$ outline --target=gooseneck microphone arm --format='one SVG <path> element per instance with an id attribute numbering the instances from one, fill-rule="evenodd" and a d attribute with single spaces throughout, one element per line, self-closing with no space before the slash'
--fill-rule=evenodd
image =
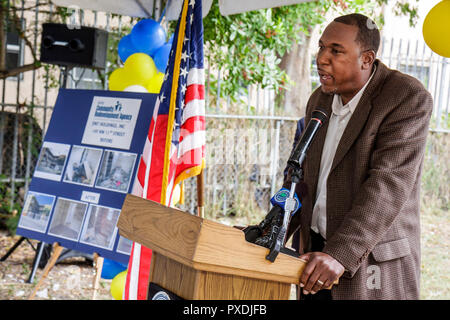
<path id="1" fill-rule="evenodd" d="M 303 177 L 302 163 L 305 159 L 307 151 L 314 139 L 320 127 L 325 123 L 328 118 L 327 114 L 322 109 L 316 109 L 312 114 L 312 116 L 299 142 L 291 154 L 288 161 L 288 166 L 292 168 L 291 175 L 291 185 L 289 195 L 285 203 L 283 221 L 280 229 L 270 248 L 270 252 L 266 257 L 267 260 L 274 262 L 285 242 L 290 218 L 296 204 L 295 195 L 296 184 L 300 182 Z"/>

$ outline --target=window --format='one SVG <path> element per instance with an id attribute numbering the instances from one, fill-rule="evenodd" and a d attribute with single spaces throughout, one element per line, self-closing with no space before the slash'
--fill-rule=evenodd
<path id="1" fill-rule="evenodd" d="M 97 70 L 86 68 L 77 67 L 72 69 L 71 74 L 69 78 L 68 85 L 69 88 L 78 89 L 103 90 L 104 89 L 101 81 L 98 75 Z"/>
<path id="2" fill-rule="evenodd" d="M 6 66 L 7 70 L 9 70 L 22 66 L 24 62 L 24 42 L 19 36 L 19 34 L 15 27 L 10 23 L 7 34 L 6 55 Z M 7 78 L 13 80 L 23 80 L 23 72 L 20 75 Z M 23 19 L 18 23 L 23 31 L 25 27 L 25 20 Z"/>

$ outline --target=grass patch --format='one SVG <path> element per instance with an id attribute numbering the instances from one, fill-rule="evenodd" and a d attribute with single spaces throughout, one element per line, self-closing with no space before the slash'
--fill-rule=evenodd
<path id="1" fill-rule="evenodd" d="M 441 133 L 430 133 L 428 138 L 423 170 L 421 190 L 421 293 L 421 299 L 450 299 L 450 278 L 448 274 L 450 267 L 449 255 L 450 243 L 449 236 L 450 228 L 450 135 Z"/>

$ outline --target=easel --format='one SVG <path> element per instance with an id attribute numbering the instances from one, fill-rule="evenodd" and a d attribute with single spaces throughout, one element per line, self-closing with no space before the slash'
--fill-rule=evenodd
<path id="1" fill-rule="evenodd" d="M 51 257 L 47 263 L 44 269 L 43 274 L 37 285 L 35 287 L 33 291 L 29 297 L 28 300 L 33 300 L 38 290 L 47 276 L 48 274 L 55 264 L 63 249 L 64 248 L 57 243 L 56 242 L 53 246 L 53 253 Z"/>
<path id="2" fill-rule="evenodd" d="M 50 258 L 44 269 L 43 274 L 39 281 L 33 290 L 33 291 L 27 300 L 33 300 L 37 292 L 42 285 L 49 273 L 56 263 L 64 248 L 56 242 L 53 246 L 53 253 Z M 99 287 L 99 284 L 102 271 L 103 263 L 103 258 L 96 253 L 94 253 L 94 266 L 96 270 L 94 279 L 93 284 L 93 300 L 95 300 L 97 296 L 97 291 Z"/>
<path id="3" fill-rule="evenodd" d="M 22 243 L 23 241 L 27 241 L 29 245 L 33 248 L 34 251 L 37 251 L 37 247 L 36 249 L 29 239 L 23 236 L 21 236 L 19 240 L 9 249 L 5 255 L 0 258 L 0 262 L 2 262 L 6 260 Z"/>
<path id="4" fill-rule="evenodd" d="M 92 300 L 96 300 L 97 296 L 97 292 L 99 285 L 103 266 L 104 258 L 100 256 L 96 253 L 94 253 L 94 266 L 96 270 L 94 279 L 93 284 L 93 295 Z"/>
<path id="5" fill-rule="evenodd" d="M 35 256 L 33 260 L 32 269 L 32 270 L 29 277 L 26 282 L 28 283 L 32 283 L 33 282 L 36 271 L 39 266 L 41 260 L 42 254 L 45 250 L 50 254 L 49 248 L 47 244 L 43 242 L 39 242 L 36 248 L 34 247 L 29 238 L 22 236 L 21 236 L 17 242 L 9 249 L 5 255 L 0 258 L 0 262 L 4 261 L 21 245 L 23 241 L 26 241 L 32 248 L 35 252 Z M 13 210 L 13 216 L 17 215 L 17 210 Z"/>

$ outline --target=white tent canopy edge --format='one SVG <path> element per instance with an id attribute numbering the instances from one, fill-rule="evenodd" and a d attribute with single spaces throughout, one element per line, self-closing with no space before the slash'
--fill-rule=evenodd
<path id="1" fill-rule="evenodd" d="M 51 0 L 55 5 L 64 7 L 85 9 L 129 16 L 134 17 L 140 17 L 147 18 L 151 17 L 154 9 L 154 0 L 118 0 L 114 1 L 108 0 Z M 219 7 L 222 15 L 230 15 L 255 10 L 267 8 L 277 7 L 311 1 L 313 0 L 219 0 Z M 166 18 L 169 20 L 177 20 L 181 9 L 182 0 L 171 0 L 169 6 L 166 10 Z M 213 0 L 203 0 L 203 18 L 207 15 L 210 9 Z"/>

